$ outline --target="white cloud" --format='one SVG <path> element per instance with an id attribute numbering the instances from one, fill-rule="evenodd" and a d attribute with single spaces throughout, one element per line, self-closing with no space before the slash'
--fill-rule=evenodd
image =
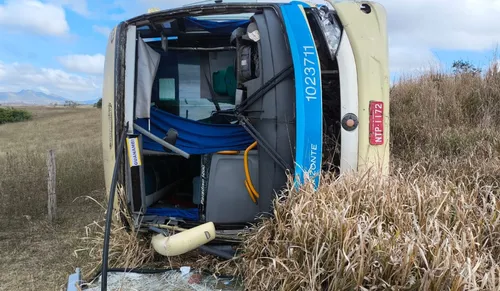
<path id="1" fill-rule="evenodd" d="M 71 10 L 81 15 L 85 16 L 89 16 L 90 14 L 88 7 L 87 0 L 49 0 L 49 2 L 58 5 L 66 7 Z"/>
<path id="2" fill-rule="evenodd" d="M 47 94 L 51 94 L 50 90 L 45 87 L 41 86 L 37 88 L 37 90 L 43 93 Z"/>
<path id="3" fill-rule="evenodd" d="M 500 0 L 444 0 L 440 1 L 430 0 L 415 0 L 409 1 L 387 0 L 380 0 L 381 4 L 385 6 L 387 10 L 389 25 L 389 33 L 393 41 L 413 45 L 417 44 L 436 49 L 455 50 L 471 50 L 475 51 L 491 49 L 500 39 Z"/>
<path id="4" fill-rule="evenodd" d="M 423 71 L 427 71 L 430 69 L 438 69 L 441 64 L 439 60 L 433 55 L 431 51 L 424 47 L 416 47 L 394 46 L 390 46 L 390 56 L 389 60 L 390 66 L 392 72 L 409 72 L 411 73 Z"/>
<path id="5" fill-rule="evenodd" d="M 114 14 L 110 16 L 113 20 L 117 20 L 119 21 L 131 18 L 140 15 L 147 13 L 148 9 L 151 8 L 170 9 L 187 5 L 194 3 L 200 2 L 202 0 L 167 0 L 169 1 L 161 0 L 137 0 L 133 1 L 127 0 L 115 0 L 114 3 L 115 7 L 124 10 L 120 13 Z M 260 0 L 257 2 L 290 2 L 286 0 L 274 0 L 272 1 Z M 313 2 L 324 3 L 324 1 L 320 0 L 313 0 Z M 207 1 L 208 5 L 209 4 L 213 3 L 213 1 Z"/>
<path id="6" fill-rule="evenodd" d="M 94 98 L 102 94 L 102 78 L 95 76 L 82 76 L 51 68 L 37 68 L 29 64 L 13 63 L 8 64 L 0 62 L 0 91 L 4 91 L 15 92 L 26 89 L 48 92 L 71 99 L 80 100 L 86 100 Z"/>
<path id="7" fill-rule="evenodd" d="M 104 63 L 105 59 L 104 55 L 100 54 L 93 55 L 70 55 L 58 57 L 58 61 L 67 69 L 71 71 L 86 73 L 93 74 L 102 74 L 104 69 Z"/>
<path id="8" fill-rule="evenodd" d="M 388 30 L 390 41 L 390 66 L 392 72 L 412 72 L 439 65 L 439 60 L 433 55 L 432 50 L 486 51 L 494 47 L 500 39 L 500 0 L 390 0 L 376 0 L 386 8 L 388 20 Z M 87 0 L 47 0 L 43 3 L 37 0 L 7 0 L 4 4 L 0 4 L 0 25 L 8 26 L 12 29 L 24 30 L 46 35 L 66 35 L 69 29 L 62 6 L 84 15 L 88 14 Z M 123 13 L 109 17 L 120 20 L 146 13 L 148 8 L 156 7 L 167 9 L 182 5 L 189 1 L 173 0 L 169 1 L 159 0 L 115 0 L 113 8 L 122 8 Z M 103 55 L 69 55 L 58 59 L 67 70 L 96 74 L 101 74 L 103 67 L 104 59 Z M 108 37 L 110 28 L 94 24 L 93 30 Z M 0 67 L 0 79 L 6 72 Z M 314 2 L 324 2 L 318 0 Z"/>
<path id="9" fill-rule="evenodd" d="M 62 8 L 52 4 L 45 3 L 35 0 L 7 0 L 2 6 L 0 3 L 0 25 L 4 26 L 13 31 L 26 31 L 42 35 L 59 36 L 66 35 L 69 31 L 69 26 L 66 20 L 65 12 Z"/>
<path id="10" fill-rule="evenodd" d="M 375 0 L 386 8 L 388 21 L 388 32 L 390 40 L 390 49 L 391 71 L 412 71 L 435 65 L 438 61 L 433 54 L 432 50 L 484 51 L 492 49 L 500 40 L 500 0 Z M 196 0 L 188 1 L 174 0 L 170 1 L 156 0 L 116 0 L 115 4 L 125 12 L 114 17 L 121 20 L 141 14 L 146 13 L 148 8 L 156 7 L 166 9 L 180 6 Z M 326 3 L 320 0 L 313 0 L 317 3 Z"/>
<path id="11" fill-rule="evenodd" d="M 494 48 L 500 40 L 500 0 L 413 0 L 409 1 L 393 0 L 378 0 L 386 8 L 388 23 L 388 32 L 390 40 L 390 49 L 391 71 L 410 71 L 417 70 L 424 66 L 428 66 L 429 62 L 433 63 L 438 62 L 431 50 L 469 51 L 485 52 Z"/>
<path id="12" fill-rule="evenodd" d="M 103 35 L 107 37 L 108 37 L 111 31 L 111 28 L 105 26 L 93 25 L 93 27 L 92 27 L 94 31 Z"/>

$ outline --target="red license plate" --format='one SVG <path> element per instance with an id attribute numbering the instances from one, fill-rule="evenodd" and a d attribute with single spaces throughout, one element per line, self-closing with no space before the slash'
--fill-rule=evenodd
<path id="1" fill-rule="evenodd" d="M 384 110 L 384 103 L 377 101 L 371 101 L 369 108 L 370 116 L 370 120 L 369 129 L 370 127 L 369 136 L 371 145 L 380 145 L 384 144 L 384 118 L 383 114 Z"/>

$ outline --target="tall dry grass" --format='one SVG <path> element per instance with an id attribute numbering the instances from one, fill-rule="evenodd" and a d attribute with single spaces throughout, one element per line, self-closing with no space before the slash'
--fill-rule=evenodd
<path id="1" fill-rule="evenodd" d="M 47 188 L 47 174 L 46 157 L 49 149 L 54 149 L 56 153 L 57 183 L 57 190 L 58 204 L 67 205 L 73 202 L 75 198 L 87 195 L 104 187 L 101 145 L 100 110 L 92 108 L 28 108 L 33 114 L 33 121 L 0 125 L 0 212 L 4 217 L 27 215 L 41 219 L 46 214 Z"/>
<path id="2" fill-rule="evenodd" d="M 403 80 L 391 88 L 391 132 L 392 152 L 395 158 L 411 163 L 430 158 L 434 159 L 439 158 L 449 160 L 466 157 L 474 155 L 476 159 L 485 158 L 491 158 L 499 154 L 500 149 L 498 124 L 500 126 L 500 75 L 495 64 L 483 75 L 467 73 L 450 75 L 437 72 L 432 72 L 415 79 Z"/>
<path id="3" fill-rule="evenodd" d="M 111 224 L 109 242 L 110 248 L 108 254 L 108 263 L 109 268 L 120 268 L 131 269 L 146 265 L 152 262 L 156 253 L 150 243 L 151 236 L 143 233 L 139 233 L 133 226 L 132 217 L 127 207 L 124 189 L 119 185 L 117 192 L 120 207 L 114 211 Z M 103 249 L 105 228 L 106 221 L 104 217 L 86 226 L 85 236 L 82 237 L 79 249 L 75 250 L 74 254 L 77 256 L 83 256 L 86 260 L 85 264 L 81 266 L 83 270 L 83 277 L 88 280 L 92 280 L 101 270 L 102 266 Z M 99 205 L 102 210 L 106 209 L 103 205 Z M 126 221 L 126 226 L 121 222 Z M 133 228 L 128 230 L 127 226 Z"/>
<path id="4" fill-rule="evenodd" d="M 243 255 L 237 266 L 248 290 L 500 290 L 500 203 L 498 198 L 500 175 L 500 75 L 495 66 L 482 76 L 467 73 L 451 75 L 434 72 L 412 79 L 403 80 L 391 88 L 391 125 L 392 175 L 385 179 L 372 174 L 343 176 L 339 178 L 325 177 L 319 190 L 315 192 L 307 187 L 286 192 L 287 199 L 276 201 L 275 216 L 256 226 L 242 247 Z M 46 210 L 45 153 L 49 148 L 56 148 L 58 161 L 58 194 L 63 204 L 103 187 L 98 119 L 99 111 L 79 111 L 75 109 L 53 109 L 58 111 L 56 120 L 45 110 L 35 111 L 33 122 L 4 125 L 0 126 L 0 212 L 9 215 L 26 215 L 43 216 Z M 112 266 L 129 266 L 151 262 L 154 258 L 149 245 L 133 232 L 126 232 L 116 225 L 112 237 Z M 85 252 L 89 252 L 88 272 L 99 268 L 102 223 L 93 226 Z M 203 263 L 203 258 L 195 256 L 193 262 Z M 162 261 L 170 266 L 181 262 Z M 217 260 L 206 259 L 213 265 Z"/>
<path id="5" fill-rule="evenodd" d="M 264 220 L 246 240 L 243 246 L 244 254 L 240 266 L 247 290 L 500 290 L 500 203 L 499 199 L 500 159 L 500 77 L 497 67 L 492 67 L 484 76 L 466 73 L 452 75 L 432 72 L 416 78 L 403 80 L 391 88 L 391 120 L 392 174 L 384 178 L 369 173 L 343 176 L 339 178 L 325 177 L 318 191 L 314 192 L 307 185 L 299 190 L 289 190 L 283 199 L 275 202 L 275 217 Z"/>
<path id="6" fill-rule="evenodd" d="M 480 188 L 471 192 L 466 185 L 439 177 L 416 172 L 411 174 L 403 173 L 384 180 L 376 176 L 346 176 L 336 180 L 326 180 L 316 192 L 306 189 L 287 193 L 288 199 L 276 203 L 276 216 L 256 228 L 254 233 L 244 242 L 245 255 L 243 259 L 245 283 L 248 290 L 487 290 L 497 290 L 500 285 L 500 204 L 492 188 Z"/>
<path id="7" fill-rule="evenodd" d="M 72 255 L 78 244 L 87 224 L 102 216 L 102 211 L 91 200 L 82 198 L 89 195 L 95 200 L 103 200 L 104 187 L 101 146 L 100 110 L 95 108 L 25 107 L 34 117 L 29 121 L 0 125 L 0 290 L 59 290 L 67 281 L 67 276 L 77 267 L 85 265 L 88 258 L 82 255 L 77 258 Z M 47 207 L 46 154 L 49 149 L 56 150 L 57 176 L 57 220 L 53 223 L 46 222 Z"/>

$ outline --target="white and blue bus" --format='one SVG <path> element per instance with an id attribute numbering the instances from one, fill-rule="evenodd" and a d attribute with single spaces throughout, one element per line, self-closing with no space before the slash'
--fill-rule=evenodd
<path id="1" fill-rule="evenodd" d="M 263 215 L 272 213 L 272 201 L 291 181 L 297 185 L 312 183 L 316 188 L 321 182 L 322 172 L 344 173 L 372 169 L 384 173 L 388 173 L 389 155 L 389 93 L 388 48 L 385 11 L 381 5 L 371 2 L 346 2 L 315 5 L 307 2 L 269 3 L 216 1 L 165 10 L 155 10 L 120 23 L 110 34 L 106 54 L 102 108 L 102 137 L 106 184 L 109 193 L 118 151 L 123 153 L 124 160 L 118 164 L 117 181 L 125 189 L 126 202 L 137 228 L 158 225 L 188 230 L 209 223 L 215 236 L 236 232 Z M 119 147 L 122 135 L 126 141 Z"/>

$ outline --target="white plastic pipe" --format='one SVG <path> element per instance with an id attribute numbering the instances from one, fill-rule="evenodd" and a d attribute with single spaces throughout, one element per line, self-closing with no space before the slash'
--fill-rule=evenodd
<path id="1" fill-rule="evenodd" d="M 172 145 L 157 137 L 143 128 L 136 124 L 134 124 L 134 128 L 141 133 L 154 141 L 178 154 L 187 159 L 189 159 L 190 155 L 182 150 Z"/>
<path id="2" fill-rule="evenodd" d="M 193 228 L 192 228 L 171 236 L 166 236 L 159 234 L 152 237 L 152 244 L 155 251 L 164 256 L 176 256 L 181 255 L 198 248 L 203 245 L 206 244 L 215 239 L 215 227 L 212 221 Z"/>

